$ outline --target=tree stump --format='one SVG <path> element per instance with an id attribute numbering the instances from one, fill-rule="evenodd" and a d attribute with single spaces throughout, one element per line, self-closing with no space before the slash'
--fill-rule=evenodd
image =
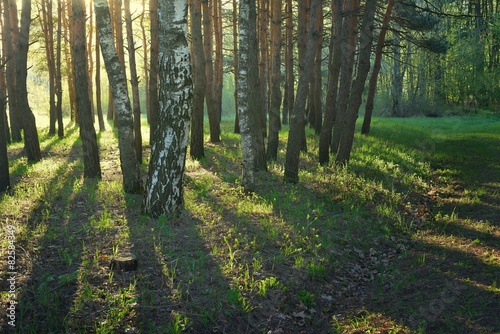
<path id="1" fill-rule="evenodd" d="M 109 267 L 111 270 L 126 271 L 133 271 L 137 269 L 138 263 L 137 257 L 134 254 L 130 253 L 126 253 L 122 254 L 119 254 L 112 259 Z"/>

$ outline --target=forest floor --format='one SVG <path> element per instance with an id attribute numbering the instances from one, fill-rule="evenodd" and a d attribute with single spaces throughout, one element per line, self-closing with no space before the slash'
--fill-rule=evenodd
<path id="1" fill-rule="evenodd" d="M 287 127 L 283 129 L 279 157 L 260 178 L 256 193 L 245 196 L 240 186 L 240 137 L 231 133 L 232 122 L 223 122 L 223 142 L 215 144 L 206 143 L 206 157 L 200 161 L 187 160 L 185 210 L 181 217 L 152 219 L 141 214 L 141 196 L 123 194 L 115 131 L 99 133 L 103 180 L 84 180 L 78 130 L 68 125 L 64 139 L 41 135 L 43 161 L 27 165 L 22 144 L 12 144 L 9 149 L 12 190 L 0 197 L 1 248 L 0 267 L 0 332 L 35 333 L 445 333 L 500 333 L 500 116 L 475 117 L 374 119 L 370 136 L 357 135 L 350 165 L 345 170 L 317 165 L 317 138 L 308 131 L 309 153 L 301 155 L 300 184 L 288 185 L 282 182 Z M 108 269 L 113 256 L 128 251 L 138 256 L 138 270 L 124 273 Z M 15 277 L 15 328 L 8 324 L 7 310 L 11 277 Z M 8 234 L 15 233 L 15 268 L 8 268 Z M 146 178 L 147 146 L 142 174 Z"/>

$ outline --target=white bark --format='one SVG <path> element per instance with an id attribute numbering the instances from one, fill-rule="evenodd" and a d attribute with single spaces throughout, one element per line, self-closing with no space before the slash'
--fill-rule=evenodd
<path id="1" fill-rule="evenodd" d="M 192 109 L 192 79 L 189 47 L 187 41 L 187 24 L 186 20 L 187 4 L 185 0 L 168 0 L 159 2 L 158 7 L 159 31 L 159 113 L 157 123 L 154 130 L 148 180 L 146 186 L 146 191 L 143 208 L 144 212 L 154 217 L 175 214 L 181 210 L 183 203 L 183 180 Z"/>

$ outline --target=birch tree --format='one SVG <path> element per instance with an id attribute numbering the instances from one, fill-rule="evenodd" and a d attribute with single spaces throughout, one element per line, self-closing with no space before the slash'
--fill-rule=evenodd
<path id="1" fill-rule="evenodd" d="M 158 21 L 159 55 L 158 71 L 159 81 L 159 112 L 156 124 L 152 124 L 154 128 L 149 169 L 143 206 L 143 211 L 153 217 L 164 215 L 170 216 L 179 213 L 183 205 L 183 184 L 186 154 L 190 129 L 190 121 L 193 105 L 193 89 L 190 58 L 190 51 L 187 39 L 187 0 L 165 0 L 158 2 Z"/>
<path id="2" fill-rule="evenodd" d="M 117 120 L 118 130 L 118 138 L 121 166 L 123 177 L 124 190 L 129 193 L 137 193 L 141 191 L 141 185 L 139 171 L 135 149 L 133 116 L 125 78 L 122 68 L 115 46 L 113 36 L 111 29 L 111 21 L 109 8 L 106 0 L 94 0 L 97 27 L 99 35 L 99 40 L 111 90 L 113 97 Z"/>
<path id="3" fill-rule="evenodd" d="M 261 127 L 261 111 L 258 63 L 258 52 L 256 34 L 256 15 L 255 0 L 242 0 L 240 3 L 240 28 L 239 32 L 240 40 L 238 75 L 238 82 L 239 120 L 242 148 L 242 162 L 243 167 L 242 184 L 246 191 L 254 191 L 255 185 L 255 172 L 262 171 L 267 169 L 265 153 L 264 139 Z"/>

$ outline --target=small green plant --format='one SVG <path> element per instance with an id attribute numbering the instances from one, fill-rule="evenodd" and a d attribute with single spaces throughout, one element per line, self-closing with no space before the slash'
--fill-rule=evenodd
<path id="1" fill-rule="evenodd" d="M 311 293 L 304 289 L 302 289 L 297 293 L 297 297 L 306 307 L 310 307 L 314 305 L 315 303 L 315 298 L 314 294 Z"/>

